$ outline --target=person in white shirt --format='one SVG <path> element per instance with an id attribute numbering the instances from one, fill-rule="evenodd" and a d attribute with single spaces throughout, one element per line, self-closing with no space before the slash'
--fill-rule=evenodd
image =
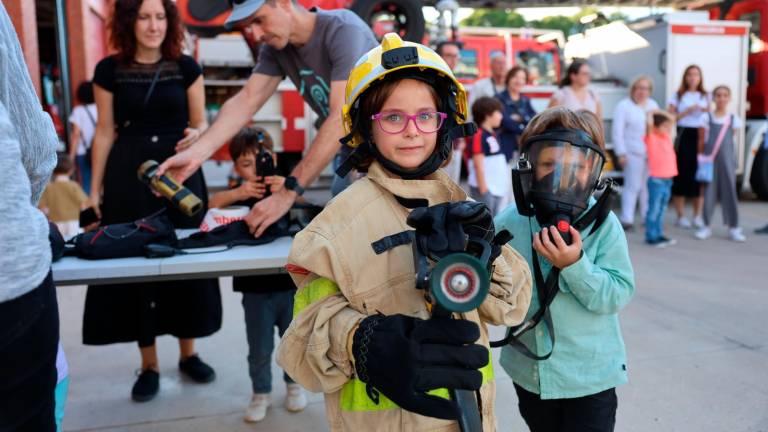
<path id="1" fill-rule="evenodd" d="M 465 138 L 458 138 L 454 140 L 451 160 L 443 169 L 456 184 L 460 184 L 461 170 L 463 163 L 463 154 L 466 147 L 466 142 Z M 460 47 L 458 43 L 453 41 L 443 41 L 436 48 L 436 53 L 441 56 L 451 70 L 455 70 L 458 65 L 460 58 Z"/>
<path id="2" fill-rule="evenodd" d="M 89 189 L 91 185 L 91 168 L 90 151 L 95 133 L 95 129 L 97 121 L 97 109 L 95 103 L 92 83 L 89 81 L 85 81 L 78 86 L 77 93 L 77 99 L 79 103 L 72 111 L 68 119 L 71 126 L 69 156 L 75 162 L 78 182 L 85 189 Z"/>
<path id="3" fill-rule="evenodd" d="M 710 108 L 710 99 L 704 87 L 701 68 L 696 65 L 690 65 L 685 69 L 680 87 L 668 102 L 668 111 L 677 115 L 677 131 L 676 146 L 678 170 L 678 176 L 674 177 L 672 189 L 673 202 L 677 217 L 677 225 L 683 228 L 701 228 L 705 226 L 701 215 L 704 201 L 701 192 L 700 184 L 695 180 L 699 135 L 699 129 L 702 125 L 703 113 L 708 112 Z M 684 206 L 686 198 L 693 199 L 693 224 L 684 214 Z"/>
<path id="4" fill-rule="evenodd" d="M 495 97 L 502 93 L 506 88 L 506 84 L 505 80 L 508 69 L 507 64 L 507 59 L 505 55 L 499 51 L 493 51 L 490 56 L 490 66 L 491 76 L 479 80 L 474 83 L 470 91 L 470 97 L 469 104 L 471 108 L 475 101 L 482 97 Z"/>
<path id="5" fill-rule="evenodd" d="M 643 139 L 646 133 L 647 113 L 660 108 L 654 99 L 650 98 L 653 88 L 653 83 L 649 76 L 640 76 L 634 80 L 630 88 L 630 96 L 620 101 L 615 110 L 612 125 L 612 140 L 615 153 L 618 159 L 618 164 L 622 167 L 624 183 L 621 198 L 621 210 L 620 221 L 625 230 L 633 228 L 635 211 L 639 204 L 641 218 L 645 216 L 648 206 L 647 178 L 648 174 L 646 147 Z"/>

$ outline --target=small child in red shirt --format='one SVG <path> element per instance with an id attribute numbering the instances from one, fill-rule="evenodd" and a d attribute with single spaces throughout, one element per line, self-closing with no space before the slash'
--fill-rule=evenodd
<path id="1" fill-rule="evenodd" d="M 648 113 L 648 117 L 645 140 L 647 151 L 649 173 L 648 184 L 649 201 L 646 219 L 646 243 L 661 248 L 675 244 L 676 240 L 664 237 L 663 219 L 670 197 L 673 178 L 678 174 L 676 158 L 674 147 L 671 137 L 671 133 L 675 123 L 672 115 L 662 110 L 654 110 Z"/>

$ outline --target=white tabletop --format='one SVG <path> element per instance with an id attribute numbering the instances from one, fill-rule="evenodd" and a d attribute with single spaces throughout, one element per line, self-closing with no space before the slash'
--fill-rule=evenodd
<path id="1" fill-rule="evenodd" d="M 87 260 L 74 257 L 65 257 L 52 265 L 53 277 L 57 286 L 68 285 L 90 285 L 152 281 L 194 279 L 227 276 L 239 276 L 282 273 L 293 241 L 291 237 L 281 237 L 270 243 L 257 246 L 241 246 L 222 252 L 181 255 L 167 258 L 147 258 L 139 257 L 96 260 Z M 212 248 L 188 250 L 188 252 L 215 251 L 224 247 L 212 247 Z"/>

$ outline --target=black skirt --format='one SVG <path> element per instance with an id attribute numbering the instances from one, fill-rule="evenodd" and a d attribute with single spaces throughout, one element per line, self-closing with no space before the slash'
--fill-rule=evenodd
<path id="1" fill-rule="evenodd" d="M 86 298 L 83 328 L 83 344 L 96 345 L 137 341 L 141 347 L 152 346 L 156 336 L 167 334 L 180 338 L 197 338 L 211 335 L 221 327 L 222 315 L 221 298 L 217 279 L 155 282 L 90 286 Z M 135 171 L 145 161 L 151 159 L 161 162 L 173 155 L 176 142 L 182 138 L 181 134 L 155 136 L 118 136 L 110 152 L 104 173 L 104 194 L 102 207 L 102 224 L 129 222 L 151 214 L 165 207 L 176 228 L 197 228 L 204 217 L 202 212 L 190 218 L 186 216 L 164 199 L 154 196 L 146 185 L 139 181 Z M 198 171 L 183 184 L 201 198 L 207 206 L 207 188 L 201 171 Z"/>
<path id="2" fill-rule="evenodd" d="M 698 128 L 679 127 L 677 130 L 677 140 L 676 153 L 678 174 L 673 180 L 672 191 L 672 195 L 695 198 L 700 196 L 701 189 L 700 184 L 695 178 L 698 165 L 697 161 L 698 145 Z"/>

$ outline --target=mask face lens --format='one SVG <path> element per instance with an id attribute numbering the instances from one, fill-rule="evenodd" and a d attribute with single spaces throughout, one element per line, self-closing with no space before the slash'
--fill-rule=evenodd
<path id="1" fill-rule="evenodd" d="M 580 198 L 585 199 L 591 194 L 592 188 L 598 180 L 602 166 L 602 156 L 597 152 L 588 148 L 576 146 L 564 141 L 541 141 L 533 144 L 529 152 L 529 157 L 533 170 L 533 176 L 531 190 L 537 192 L 551 194 L 555 196 L 570 197 L 577 200 Z"/>

